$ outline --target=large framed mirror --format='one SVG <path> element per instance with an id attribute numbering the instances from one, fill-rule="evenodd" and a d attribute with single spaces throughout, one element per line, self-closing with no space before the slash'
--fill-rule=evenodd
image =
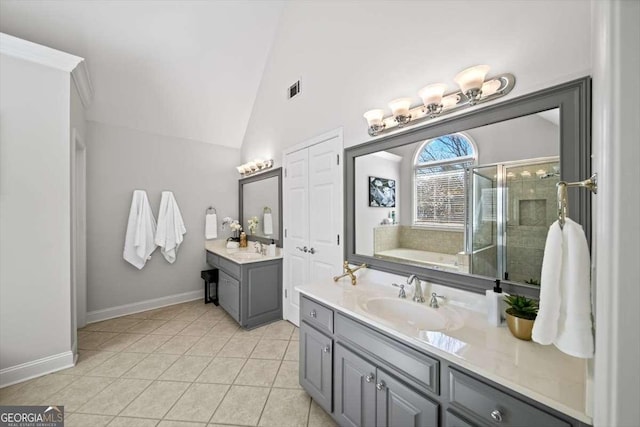
<path id="1" fill-rule="evenodd" d="M 263 243 L 270 243 L 273 239 L 277 245 L 281 247 L 283 226 L 282 217 L 282 168 L 278 168 L 248 177 L 239 180 L 239 202 L 240 222 L 249 239 L 255 241 L 259 241 Z M 251 230 L 249 219 L 256 225 Z"/>
<path id="2" fill-rule="evenodd" d="M 345 150 L 345 257 L 352 264 L 366 263 L 373 268 L 404 275 L 415 274 L 425 280 L 475 292 L 483 292 L 500 279 L 506 291 L 537 297 L 547 231 L 557 217 L 556 185 L 560 180 L 577 181 L 591 176 L 590 107 L 590 78 L 584 78 L 436 122 L 430 125 L 383 137 Z M 569 217 L 583 225 L 589 243 L 591 227 L 590 192 L 575 188 L 569 192 Z"/>

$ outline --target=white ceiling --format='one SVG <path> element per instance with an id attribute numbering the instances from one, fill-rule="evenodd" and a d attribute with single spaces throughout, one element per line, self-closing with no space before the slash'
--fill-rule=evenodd
<path id="1" fill-rule="evenodd" d="M 240 148 L 283 6 L 283 1 L 73 1 L 66 0 L 41 1 L 1 0 L 0 5 L 0 31 L 21 38 L 86 58 L 96 95 L 87 112 L 87 119 L 163 135 Z"/>

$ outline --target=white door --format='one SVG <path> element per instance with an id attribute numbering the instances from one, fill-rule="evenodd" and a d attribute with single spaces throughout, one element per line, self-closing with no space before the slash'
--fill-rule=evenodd
<path id="1" fill-rule="evenodd" d="M 285 165 L 284 192 L 283 198 L 284 208 L 284 227 L 285 231 L 284 244 L 284 303 L 283 313 L 285 318 L 297 325 L 299 324 L 299 295 L 295 287 L 308 282 L 308 244 L 309 238 L 308 215 L 309 211 L 308 190 L 308 150 L 304 149 L 291 154 L 286 157 Z"/>
<path id="2" fill-rule="evenodd" d="M 308 143 L 308 148 L 304 147 L 285 156 L 284 201 L 284 318 L 299 326 L 299 293 L 295 290 L 296 286 L 318 281 L 328 280 L 341 270 L 343 252 L 342 247 L 342 168 L 340 159 L 342 154 L 342 134 L 340 130 L 317 138 Z"/>

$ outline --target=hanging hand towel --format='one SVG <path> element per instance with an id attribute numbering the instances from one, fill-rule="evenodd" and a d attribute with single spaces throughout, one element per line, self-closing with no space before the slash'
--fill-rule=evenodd
<path id="1" fill-rule="evenodd" d="M 265 213 L 263 216 L 263 230 L 264 234 L 268 236 L 273 234 L 273 225 L 272 214 L 270 213 Z"/>
<path id="2" fill-rule="evenodd" d="M 207 240 L 212 239 L 217 239 L 217 214 L 213 213 L 211 214 L 206 214 L 205 223 L 205 237 Z"/>
<path id="3" fill-rule="evenodd" d="M 154 236 L 156 232 L 156 222 L 154 217 L 145 191 L 139 190 L 134 190 L 126 232 L 123 256 L 125 260 L 137 268 L 142 269 L 152 253 L 157 247 L 154 242 Z"/>
<path id="4" fill-rule="evenodd" d="M 169 263 L 175 262 L 178 249 L 183 240 L 183 236 L 186 232 L 182 217 L 176 201 L 172 192 L 164 191 L 161 198 L 160 209 L 158 215 L 158 223 L 155 241 L 156 244 L 161 247 L 161 253 Z"/>
<path id="5" fill-rule="evenodd" d="M 567 218 L 563 230 L 556 221 L 551 227 L 545 248 L 541 278 L 540 309 L 534 325 L 532 336 L 533 340 L 541 344 L 555 344 L 558 349 L 574 357 L 587 358 L 593 357 L 594 349 L 591 312 L 590 259 L 587 242 L 581 226 Z"/>

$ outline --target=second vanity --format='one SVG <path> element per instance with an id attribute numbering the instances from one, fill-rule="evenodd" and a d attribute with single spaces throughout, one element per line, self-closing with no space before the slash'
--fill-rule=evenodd
<path id="1" fill-rule="evenodd" d="M 250 329 L 272 321 L 282 319 L 282 253 L 280 248 L 276 249 L 276 256 L 265 256 L 255 251 L 252 242 L 248 248 L 236 249 L 227 249 L 225 240 L 206 241 L 205 247 L 207 264 L 218 269 L 218 299 L 221 307 L 244 328 Z"/>
<path id="2" fill-rule="evenodd" d="M 451 302 L 442 304 L 438 309 L 430 308 L 428 302 L 421 304 L 413 302 L 409 291 L 406 299 L 398 299 L 398 290 L 387 285 L 360 279 L 354 288 L 347 279 L 336 282 L 328 281 L 296 287 L 301 294 L 300 313 L 300 385 L 342 426 L 435 426 L 458 427 L 483 426 L 587 426 L 592 420 L 585 413 L 585 361 L 567 356 L 554 348 L 517 340 L 504 327 L 498 328 L 489 325 L 482 314 Z"/>

